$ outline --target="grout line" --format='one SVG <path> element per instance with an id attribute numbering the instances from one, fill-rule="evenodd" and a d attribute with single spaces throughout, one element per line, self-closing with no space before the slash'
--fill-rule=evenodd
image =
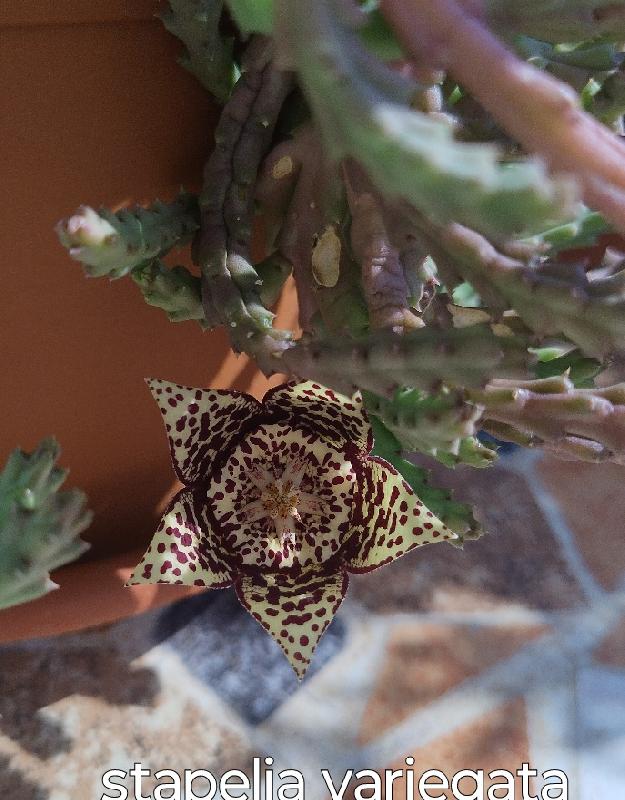
<path id="1" fill-rule="evenodd" d="M 424 708 L 416 711 L 408 718 L 384 733 L 364 750 L 368 762 L 384 764 L 390 763 L 406 750 L 405 743 L 412 742 L 417 746 L 421 746 L 471 723 L 512 699 L 525 696 L 530 691 L 539 687 L 549 690 L 560 685 L 563 678 L 570 670 L 571 661 L 582 653 L 590 652 L 618 623 L 625 607 L 625 598 L 616 592 L 612 595 L 604 594 L 592 605 L 561 615 L 559 625 L 550 632 L 524 646 L 509 658 L 497 663 L 477 676 L 467 679 Z"/>
<path id="2" fill-rule="evenodd" d="M 524 478 L 536 502 L 549 525 L 554 537 L 559 545 L 562 556 L 578 582 L 587 599 L 596 602 L 606 595 L 606 591 L 599 584 L 585 562 L 576 544 L 574 536 L 565 519 L 558 501 L 544 486 L 534 467 L 539 457 L 536 453 L 518 453 L 509 461 L 510 469 Z"/>

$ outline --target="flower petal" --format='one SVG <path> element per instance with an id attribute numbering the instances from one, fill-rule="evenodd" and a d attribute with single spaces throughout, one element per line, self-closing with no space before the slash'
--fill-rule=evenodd
<path id="1" fill-rule="evenodd" d="M 233 574 L 229 558 L 212 530 L 203 510 L 205 501 L 191 491 L 184 490 L 177 494 L 161 519 L 159 526 L 142 560 L 128 580 L 127 585 L 147 583 L 167 583 L 202 586 L 209 588 L 221 588 L 232 584 Z"/>
<path id="2" fill-rule="evenodd" d="M 353 550 L 346 566 L 350 572 L 368 572 L 396 559 L 420 545 L 457 538 L 456 534 L 449 529 L 426 508 L 395 468 L 382 459 L 371 457 L 367 461 L 363 470 L 363 476 L 354 499 L 354 519 L 356 530 L 350 545 Z"/>
<path id="3" fill-rule="evenodd" d="M 169 440 L 174 468 L 181 481 L 186 484 L 194 483 L 208 475 L 215 459 L 226 453 L 256 421 L 262 419 L 263 407 L 253 397 L 233 391 L 200 389 L 188 387 L 157 379 L 149 379 L 147 383 L 162 413 Z"/>
<path id="4" fill-rule="evenodd" d="M 242 604 L 279 644 L 300 680 L 307 670 L 314 651 L 323 633 L 333 618 L 346 593 L 348 582 L 348 575 L 342 571 L 331 574 L 317 573 L 304 573 L 297 577 L 278 576 L 262 573 L 252 576 L 246 575 L 241 577 L 236 585 L 237 594 Z"/>
<path id="5" fill-rule="evenodd" d="M 264 406 L 270 411 L 287 413 L 291 418 L 289 422 L 295 425 L 300 423 L 333 445 L 342 449 L 347 445 L 353 445 L 356 451 L 370 452 L 373 445 L 371 427 L 364 411 L 361 398 L 357 395 L 352 399 L 313 382 L 283 384 L 268 392 L 263 399 Z"/>

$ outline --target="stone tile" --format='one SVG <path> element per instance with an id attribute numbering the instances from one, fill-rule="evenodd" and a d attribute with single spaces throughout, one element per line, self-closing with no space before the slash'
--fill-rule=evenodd
<path id="1" fill-rule="evenodd" d="M 606 464 L 589 465 L 562 461 L 552 458 L 544 458 L 538 468 L 545 485 L 559 501 L 560 507 L 573 534 L 583 557 L 597 580 L 604 588 L 614 589 L 625 574 L 625 466 Z"/>
<path id="2" fill-rule="evenodd" d="M 351 579 L 351 595 L 368 608 L 383 612 L 425 610 L 451 611 L 486 610 L 503 605 L 521 606 L 529 609 L 552 610 L 572 607 L 582 600 L 581 590 L 562 557 L 549 526 L 523 478 L 503 466 L 481 471 L 462 466 L 453 471 L 437 466 L 432 471 L 432 484 L 452 488 L 457 499 L 474 504 L 488 534 L 477 541 L 468 542 L 463 551 L 446 544 L 426 546 L 377 571 Z"/>
<path id="3" fill-rule="evenodd" d="M 209 769 L 218 773 L 230 767 L 247 768 L 251 757 L 249 742 L 235 717 L 191 676 L 181 661 L 163 647 L 149 648 L 141 623 L 135 619 L 103 630 L 0 648 L 0 761 L 7 767 L 0 770 L 0 794 L 22 800 L 75 800 L 102 795 L 101 775 L 109 768 L 130 769 L 136 760 L 149 769 L 169 768 L 181 771 L 188 767 Z"/>
<path id="4" fill-rule="evenodd" d="M 249 723 L 257 724 L 265 719 L 292 694 L 299 688 L 300 684 L 281 649 L 259 624 L 243 609 L 232 590 L 206 592 L 198 596 L 181 601 L 160 612 L 153 622 L 152 629 L 157 640 L 162 641 L 177 654 L 191 673 L 220 697 Z M 341 650 L 345 637 L 345 626 L 340 617 L 335 618 L 320 641 L 305 679 L 309 681 L 324 664 Z"/>
<path id="5" fill-rule="evenodd" d="M 584 798 L 622 798 L 625 784 L 625 682 L 625 675 L 603 668 L 580 669 L 577 689 L 578 729 L 575 733 L 575 746 L 579 748 L 579 797 Z"/>
<path id="6" fill-rule="evenodd" d="M 459 729 L 423 747 L 417 747 L 407 751 L 404 757 L 410 755 L 415 759 L 413 770 L 416 778 L 428 769 L 438 769 L 450 778 L 462 769 L 485 770 L 485 790 L 493 784 L 487 777 L 488 772 L 497 769 L 504 769 L 514 773 L 524 762 L 530 763 L 525 707 L 523 700 L 517 700 L 501 707 L 470 725 Z M 404 779 L 394 782 L 393 800 L 406 800 L 406 787 Z M 471 796 L 475 790 L 475 781 L 463 778 L 459 786 L 460 791 Z M 391 765 L 395 769 L 406 769 L 404 758 Z M 516 779 L 515 796 L 521 797 L 521 779 Z M 440 795 L 448 800 L 454 800 L 451 791 L 442 791 Z M 440 790 L 432 790 L 432 796 L 438 794 Z"/>
<path id="7" fill-rule="evenodd" d="M 414 622 L 398 626 L 393 632 L 387 644 L 386 658 L 382 666 L 365 712 L 360 737 L 363 742 L 368 742 L 442 695 L 456 685 L 509 656 L 544 630 L 540 626 L 522 627 L 508 627 L 441 625 Z"/>
<path id="8" fill-rule="evenodd" d="M 625 618 L 598 647 L 594 653 L 595 659 L 600 663 L 609 666 L 625 669 Z"/>

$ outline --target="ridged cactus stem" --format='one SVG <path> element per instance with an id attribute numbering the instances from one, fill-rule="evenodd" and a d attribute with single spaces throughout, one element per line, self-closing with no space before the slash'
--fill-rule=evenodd
<path id="1" fill-rule="evenodd" d="M 82 206 L 69 218 L 58 223 L 56 230 L 61 242 L 69 251 L 71 257 L 83 264 L 86 273 L 90 276 L 107 276 L 114 278 L 126 275 L 133 269 L 167 253 L 174 248 L 188 244 L 199 227 L 199 209 L 197 199 L 194 195 L 183 193 L 174 202 L 166 203 L 158 201 L 146 208 L 136 206 L 115 212 L 104 209 L 97 211 L 87 206 Z"/>
<path id="2" fill-rule="evenodd" d="M 311 378 L 349 395 L 357 388 L 366 389 L 378 395 L 391 397 L 399 387 L 407 385 L 422 389 L 427 392 L 437 391 L 443 382 L 451 386 L 481 387 L 494 375 L 505 377 L 528 377 L 528 356 L 524 342 L 514 337 L 497 337 L 488 326 L 478 325 L 464 330 L 431 330 L 427 328 L 401 336 L 379 333 L 356 340 L 335 337 L 331 340 L 308 342 L 303 340 L 284 353 L 282 361 L 294 375 Z"/>
<path id="3" fill-rule="evenodd" d="M 540 447 L 564 458 L 592 461 L 609 461 L 625 465 L 625 383 L 602 389 L 576 389 L 567 376 L 519 382 L 504 380 L 492 380 L 483 391 L 469 391 L 469 397 L 483 407 L 483 423 L 486 430 L 501 438 L 531 447 Z"/>
<path id="4" fill-rule="evenodd" d="M 57 443 L 52 438 L 41 442 L 35 451 L 29 454 L 19 450 L 13 451 L 0 475 L 0 609 L 38 598 L 57 586 L 50 579 L 50 571 L 79 557 L 89 546 L 78 537 L 91 521 L 91 513 L 86 508 L 85 495 L 78 490 L 58 492 L 68 473 L 55 466 L 60 451 Z"/>
<path id="5" fill-rule="evenodd" d="M 269 146 L 277 117 L 283 102 L 292 85 L 292 76 L 273 67 L 271 40 L 256 36 L 248 46 L 244 57 L 242 75 L 224 109 L 215 134 L 216 145 L 204 171 L 204 187 L 201 198 L 201 227 L 194 245 L 194 258 L 202 273 L 202 295 L 207 321 L 215 316 L 228 328 L 233 346 L 254 356 L 262 368 L 269 372 L 276 368 L 272 356 L 279 355 L 289 344 L 289 334 L 272 328 L 273 314 L 265 308 L 261 300 L 259 289 L 262 282 L 250 262 L 249 254 L 254 198 L 254 188 L 261 161 Z"/>
<path id="6" fill-rule="evenodd" d="M 343 168 L 351 214 L 351 242 L 353 253 L 361 264 L 363 293 L 368 307 L 371 330 L 390 330 L 398 334 L 423 327 L 424 323 L 408 306 L 409 288 L 399 250 L 392 245 L 385 223 L 382 205 L 365 174 L 352 163 Z"/>

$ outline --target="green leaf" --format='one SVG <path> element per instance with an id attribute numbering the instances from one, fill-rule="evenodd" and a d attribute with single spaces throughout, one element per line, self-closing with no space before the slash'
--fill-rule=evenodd
<path id="1" fill-rule="evenodd" d="M 575 349 L 565 355 L 547 359 L 541 359 L 541 355 L 538 350 L 539 362 L 534 369 L 537 378 L 546 378 L 563 376 L 568 370 L 568 377 L 575 388 L 590 388 L 594 386 L 594 379 L 603 369 L 602 364 L 596 359 L 585 357 L 580 350 Z"/>
<path id="2" fill-rule="evenodd" d="M 584 207 L 577 217 L 570 221 L 548 229 L 523 241 L 532 246 L 548 245 L 550 253 L 556 253 L 563 250 L 592 246 L 600 235 L 611 232 L 613 228 L 611 224 L 604 219 L 602 215 Z"/>

